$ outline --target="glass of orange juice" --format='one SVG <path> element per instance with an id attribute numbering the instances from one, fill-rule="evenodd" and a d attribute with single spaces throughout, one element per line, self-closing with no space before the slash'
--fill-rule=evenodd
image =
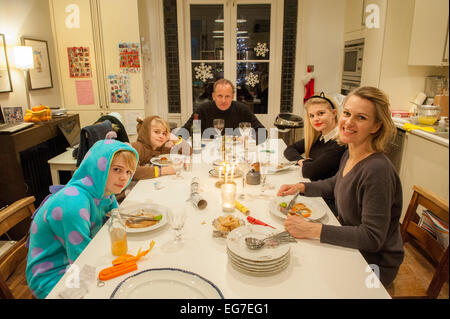
<path id="1" fill-rule="evenodd" d="M 109 230 L 111 242 L 111 251 L 114 256 L 120 256 L 126 254 L 128 250 L 127 243 L 126 227 L 121 217 L 118 209 L 113 209 L 111 212 L 111 216 L 109 222 Z"/>

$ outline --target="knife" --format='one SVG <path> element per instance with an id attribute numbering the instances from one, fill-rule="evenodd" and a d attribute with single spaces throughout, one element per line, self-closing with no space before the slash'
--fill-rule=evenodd
<path id="1" fill-rule="evenodd" d="M 300 193 L 300 189 L 299 191 L 297 191 L 295 195 L 289 203 L 288 206 L 287 206 L 285 211 L 284 211 L 287 216 L 288 213 L 292 208 L 295 203 L 296 200 Z"/>
<path id="2" fill-rule="evenodd" d="M 154 221 L 158 221 L 162 219 L 162 215 L 160 214 L 154 217 L 142 216 L 128 214 L 122 213 L 118 213 L 123 217 L 130 217 L 141 220 Z M 110 217 L 110 214 L 107 214 L 108 217 Z"/>

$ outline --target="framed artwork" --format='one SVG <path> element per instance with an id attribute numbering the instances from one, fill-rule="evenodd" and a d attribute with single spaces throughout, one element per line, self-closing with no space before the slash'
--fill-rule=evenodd
<path id="1" fill-rule="evenodd" d="M 23 45 L 32 47 L 34 65 L 34 69 L 27 70 L 28 83 L 29 89 L 32 90 L 51 88 L 53 87 L 51 71 L 47 41 L 27 38 L 22 38 L 22 43 Z"/>
<path id="2" fill-rule="evenodd" d="M 11 81 L 8 61 L 7 56 L 6 45 L 5 38 L 3 34 L 0 34 L 0 93 L 7 92 L 11 92 L 13 91 Z"/>
<path id="3" fill-rule="evenodd" d="M 23 112 L 23 111 L 22 107 L 18 106 L 16 107 L 2 107 L 5 123 L 20 123 L 24 121 Z"/>
<path id="4" fill-rule="evenodd" d="M 69 74 L 71 78 L 84 78 L 91 77 L 92 73 L 89 52 L 89 47 L 67 47 L 68 54 L 69 68 Z"/>

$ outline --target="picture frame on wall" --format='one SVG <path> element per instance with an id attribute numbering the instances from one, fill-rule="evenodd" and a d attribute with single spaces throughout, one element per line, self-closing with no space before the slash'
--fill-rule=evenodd
<path id="1" fill-rule="evenodd" d="M 8 60 L 7 56 L 6 43 L 5 39 L 4 34 L 0 34 L 0 93 L 11 92 L 13 91 L 11 80 Z"/>
<path id="2" fill-rule="evenodd" d="M 34 64 L 34 68 L 27 71 L 28 85 L 30 90 L 36 90 L 41 89 L 52 88 L 53 86 L 51 71 L 48 48 L 48 44 L 46 40 L 42 40 L 27 38 L 22 38 L 22 43 L 23 45 L 32 47 Z"/>

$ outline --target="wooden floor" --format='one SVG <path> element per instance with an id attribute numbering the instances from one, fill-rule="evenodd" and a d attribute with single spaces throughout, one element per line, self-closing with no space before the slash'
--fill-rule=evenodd
<path id="1" fill-rule="evenodd" d="M 392 285 L 386 288 L 392 298 L 407 296 L 412 296 L 425 295 L 426 290 L 431 280 L 434 268 L 431 263 L 418 252 L 409 242 L 404 245 L 405 253 L 405 257 L 398 274 Z M 437 299 L 449 299 L 449 285 L 448 280 L 444 284 Z"/>

